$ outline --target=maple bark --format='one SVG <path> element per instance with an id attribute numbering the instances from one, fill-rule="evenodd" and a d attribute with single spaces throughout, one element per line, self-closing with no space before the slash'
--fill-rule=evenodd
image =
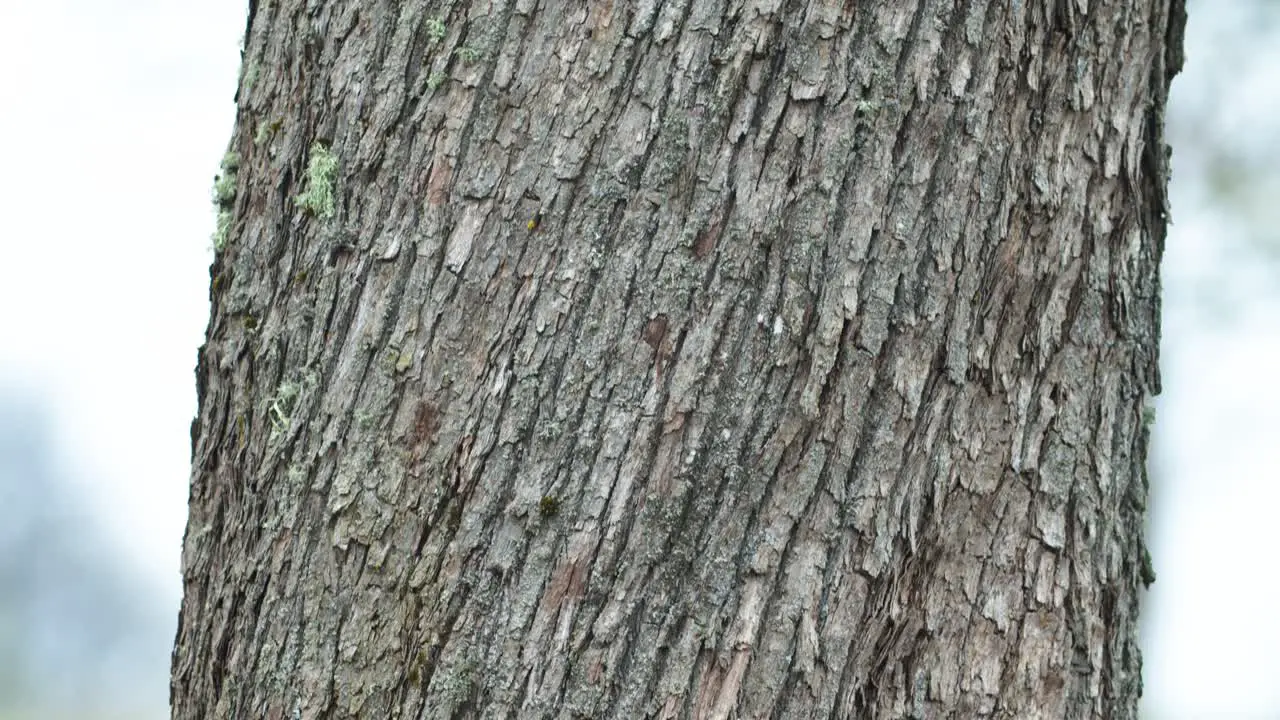
<path id="1" fill-rule="evenodd" d="M 218 193 L 225 222 L 211 273 L 211 319 L 200 359 L 182 609 L 172 671 L 173 718 L 1132 718 L 1142 689 L 1137 627 L 1141 590 L 1151 578 L 1143 541 L 1147 404 L 1158 389 L 1159 261 L 1166 225 L 1167 150 L 1161 136 L 1168 83 L 1181 64 L 1182 0 L 861 1 L 617 0 L 599 2 L 251 1 L 232 150 Z"/>

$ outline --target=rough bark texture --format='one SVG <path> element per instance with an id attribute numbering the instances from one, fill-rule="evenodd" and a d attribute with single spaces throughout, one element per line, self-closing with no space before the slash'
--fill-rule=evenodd
<path id="1" fill-rule="evenodd" d="M 1158 262 L 1165 231 L 1166 149 L 1160 137 L 1168 82 L 1180 64 L 1182 0 L 622 0 L 580 1 L 262 0 L 251 2 L 236 136 L 217 194 L 225 212 L 212 274 L 212 318 L 200 360 L 185 587 L 171 686 L 174 718 L 1134 718 L 1141 685 L 1136 619 L 1144 580 L 1145 405 L 1158 389 Z"/>

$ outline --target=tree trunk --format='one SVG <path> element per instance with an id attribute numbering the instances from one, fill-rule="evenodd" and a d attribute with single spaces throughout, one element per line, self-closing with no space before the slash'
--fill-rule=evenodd
<path id="1" fill-rule="evenodd" d="M 262 0 L 250 3 L 237 127 L 215 196 L 220 209 L 207 341 L 200 354 L 183 602 L 172 676 L 173 718 L 1133 718 L 1142 688 L 1136 626 L 1140 593 L 1151 577 L 1143 542 L 1147 403 L 1158 390 L 1159 259 L 1166 225 L 1167 151 L 1161 136 L 1168 81 L 1180 65 L 1182 0 L 555 1 Z"/>

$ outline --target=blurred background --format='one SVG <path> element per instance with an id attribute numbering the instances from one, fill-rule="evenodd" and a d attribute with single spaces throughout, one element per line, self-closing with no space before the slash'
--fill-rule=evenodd
<path id="1" fill-rule="evenodd" d="M 230 135 L 245 9 L 244 0 L 16 0 L 0 3 L 0 222 L 0 718 L 167 718 L 168 666 L 180 595 L 179 558 L 188 482 L 189 424 L 195 408 L 193 366 L 206 322 L 212 182 Z M 1184 72 L 1174 82 L 1167 135 L 1174 148 L 1173 220 L 1164 261 L 1163 393 L 1157 407 L 1149 536 L 1158 577 L 1144 605 L 1145 720 L 1280 719 L 1280 544 L 1276 538 L 1280 482 L 1280 168 L 1280 2 L 1273 0 L 1191 0 Z"/>

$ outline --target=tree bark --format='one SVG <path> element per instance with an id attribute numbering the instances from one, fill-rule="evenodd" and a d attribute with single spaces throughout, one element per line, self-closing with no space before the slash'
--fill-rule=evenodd
<path id="1" fill-rule="evenodd" d="M 1159 260 L 1166 227 L 1167 149 L 1161 137 L 1168 82 L 1181 65 L 1182 0 L 832 0 L 374 1 L 251 1 L 234 139 L 215 193 L 220 208 L 207 341 L 200 353 L 182 609 L 171 678 L 173 718 L 1134 718 L 1142 688 L 1137 622 L 1141 589 L 1152 579 L 1143 541 L 1147 403 L 1158 390 Z"/>

